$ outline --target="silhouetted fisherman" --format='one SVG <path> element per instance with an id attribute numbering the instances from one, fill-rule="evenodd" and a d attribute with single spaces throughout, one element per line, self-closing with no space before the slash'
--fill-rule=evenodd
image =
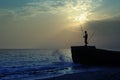
<path id="1" fill-rule="evenodd" d="M 87 31 L 85 31 L 85 35 L 83 36 L 85 41 L 85 45 L 86 47 L 88 43 L 87 39 L 88 41 L 88 36 Z"/>

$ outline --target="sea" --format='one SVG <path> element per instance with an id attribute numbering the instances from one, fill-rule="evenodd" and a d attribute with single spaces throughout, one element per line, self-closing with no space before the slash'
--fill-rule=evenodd
<path id="1" fill-rule="evenodd" d="M 0 52 L 0 80 L 38 80 L 38 79 L 40 80 L 53 77 L 69 74 L 79 73 L 92 71 L 96 71 L 113 70 L 118 70 L 119 68 L 101 67 L 91 66 L 87 66 L 80 64 L 74 64 L 72 60 L 71 54 L 71 50 L 69 49 L 1 49 Z"/>

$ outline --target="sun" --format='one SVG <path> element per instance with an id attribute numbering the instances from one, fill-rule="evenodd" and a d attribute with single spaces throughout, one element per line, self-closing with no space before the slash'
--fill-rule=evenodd
<path id="1" fill-rule="evenodd" d="M 82 12 L 84 13 L 79 14 L 76 12 L 75 14 L 75 11 L 73 15 L 72 13 L 71 16 L 69 18 L 70 21 L 69 26 L 70 27 L 73 29 L 77 29 L 80 28 L 80 25 L 84 25 L 89 21 L 88 16 L 90 15 L 86 12 Z"/>
<path id="2" fill-rule="evenodd" d="M 69 20 L 70 20 L 75 24 L 82 24 L 86 23 L 86 22 L 88 19 L 89 14 L 90 16 L 90 12 L 86 10 L 83 9 L 86 9 L 86 6 L 78 5 L 74 6 L 72 5 L 67 9 L 66 10 L 68 14 L 69 15 L 67 15 Z"/>
<path id="3" fill-rule="evenodd" d="M 79 25 L 83 25 L 87 24 L 87 22 L 91 20 L 90 16 L 92 15 L 92 11 L 91 13 L 92 7 L 92 0 L 75 0 L 77 1 L 72 0 L 71 1 L 67 3 L 65 8 L 64 11 L 65 11 L 67 15 L 66 14 L 68 22 L 68 23 L 70 26 L 71 28 L 71 26 L 75 28 L 79 28 Z"/>
<path id="4" fill-rule="evenodd" d="M 75 22 L 83 24 L 84 23 L 87 21 L 87 14 L 85 13 L 82 14 L 78 16 L 75 16 L 73 20 Z"/>

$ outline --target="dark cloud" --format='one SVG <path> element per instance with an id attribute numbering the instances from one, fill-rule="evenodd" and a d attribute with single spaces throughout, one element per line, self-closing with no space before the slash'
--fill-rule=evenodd
<path id="1" fill-rule="evenodd" d="M 95 44 L 99 46 L 100 47 L 112 49 L 120 49 L 120 41 L 119 43 L 120 39 L 120 20 L 115 18 L 111 19 L 109 19 L 96 21 L 92 21 L 88 23 L 86 28 L 87 28 L 88 31 L 90 31 L 90 35 L 95 32 L 94 36 L 92 40 L 91 39 L 91 43 L 93 39 L 94 41 L 95 40 L 93 44 Z"/>

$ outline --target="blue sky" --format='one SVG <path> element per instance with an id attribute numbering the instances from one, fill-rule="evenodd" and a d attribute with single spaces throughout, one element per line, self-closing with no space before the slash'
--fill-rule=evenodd
<path id="1" fill-rule="evenodd" d="M 7 9 L 9 9 L 19 7 L 25 6 L 27 3 L 32 1 L 34 0 L 0 0 L 0 8 Z"/>
<path id="2" fill-rule="evenodd" d="M 81 44 L 79 45 L 84 45 L 82 37 L 80 24 L 84 26 L 84 30 L 88 30 L 90 36 L 92 32 L 96 31 L 94 38 L 90 41 L 90 45 L 96 45 L 101 48 L 114 49 L 120 49 L 120 44 L 119 42 L 120 38 L 118 37 L 120 33 L 119 34 L 120 18 L 120 9 L 119 0 L 0 0 L 0 48 L 41 48 L 60 47 L 64 48 L 65 47 L 69 47 L 72 45 L 76 45 Z"/>

